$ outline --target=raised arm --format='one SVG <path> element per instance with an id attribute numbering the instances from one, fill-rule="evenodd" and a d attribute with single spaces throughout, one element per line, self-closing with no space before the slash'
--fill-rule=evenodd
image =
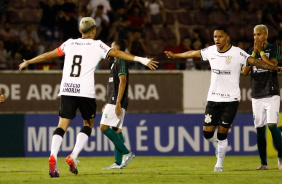
<path id="1" fill-rule="evenodd" d="M 166 51 L 164 52 L 167 56 L 169 58 L 201 58 L 200 50 L 191 50 L 186 52 L 180 53 L 175 54 L 170 51 Z"/>
<path id="2" fill-rule="evenodd" d="M 29 60 L 27 60 L 23 59 L 23 61 L 19 66 L 19 71 L 20 71 L 24 68 L 28 66 L 30 64 L 38 63 L 48 60 L 58 57 L 59 57 L 58 52 L 57 54 L 56 48 L 55 50 L 48 52 L 44 53 Z"/>
<path id="3" fill-rule="evenodd" d="M 108 55 L 112 57 L 117 57 L 115 58 L 123 59 L 129 61 L 134 61 L 139 62 L 148 67 L 152 70 L 156 70 L 157 66 L 158 68 L 157 63 L 158 63 L 157 61 L 153 61 L 152 58 L 146 58 L 135 56 L 133 55 L 119 50 L 111 49 Z"/>
<path id="4" fill-rule="evenodd" d="M 266 63 L 272 66 L 277 66 L 278 64 L 278 60 L 276 59 L 269 59 L 265 54 L 263 50 L 264 45 L 265 47 L 264 43 L 257 39 L 254 42 L 254 51 L 257 51 L 259 52 L 262 60 Z M 253 52 L 255 53 L 257 52 Z"/>

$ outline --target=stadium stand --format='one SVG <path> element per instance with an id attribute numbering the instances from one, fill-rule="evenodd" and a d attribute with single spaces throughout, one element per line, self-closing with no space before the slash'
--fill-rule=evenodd
<path id="1" fill-rule="evenodd" d="M 132 3 L 128 0 L 120 0 L 116 3 L 117 0 L 103 0 L 108 2 L 113 6 L 111 11 L 106 12 L 110 20 L 110 27 L 104 27 L 106 31 L 116 30 L 111 38 L 107 38 L 108 33 L 103 34 L 95 39 L 100 39 L 109 45 L 115 39 L 120 38 L 128 40 L 127 34 L 131 32 L 128 26 L 127 20 L 128 12 L 123 15 L 123 20 L 117 23 L 117 11 L 120 11 L 121 6 L 126 10 L 136 6 L 142 7 L 141 14 L 146 21 L 148 9 L 144 8 L 146 2 L 153 4 L 162 1 L 165 13 L 165 18 L 152 19 L 150 23 L 146 22 L 140 37 L 145 47 L 145 55 L 152 56 L 156 59 L 164 59 L 163 54 L 163 49 L 169 39 L 175 38 L 175 21 L 179 21 L 179 32 L 182 39 L 189 37 L 193 41 L 193 31 L 197 29 L 201 38 L 201 42 L 191 42 L 191 47 L 200 45 L 203 47 L 213 44 L 213 27 L 216 25 L 224 25 L 228 26 L 229 33 L 232 39 L 232 44 L 239 45 L 245 49 L 253 43 L 253 26 L 262 23 L 262 16 L 268 6 L 267 2 L 261 0 L 253 1 L 248 1 L 244 4 L 239 1 L 233 1 L 221 0 L 220 3 L 213 3 L 205 4 L 205 1 L 199 0 L 136 0 Z M 46 50 L 53 49 L 61 44 L 67 37 L 64 27 L 66 20 L 72 19 L 71 25 L 77 24 L 82 16 L 87 16 L 87 6 L 91 0 L 9 0 L 7 8 L 0 4 L 0 8 L 4 9 L 4 13 L 0 14 L 1 18 L 1 25 L 7 21 L 11 23 L 12 27 L 20 32 L 20 29 L 27 23 L 33 24 L 39 35 L 41 43 L 46 44 Z M 51 10 L 56 12 L 54 23 L 55 27 L 50 28 L 52 36 L 48 35 L 50 30 L 41 25 L 41 21 L 43 12 L 40 2 L 46 3 Z M 280 44 L 282 44 L 282 31 L 271 25 L 267 25 L 271 36 L 270 41 Z M 53 64 L 48 69 L 60 69 L 62 66 L 62 60 L 49 62 Z M 8 50 L 6 51 L 11 54 L 11 62 L 21 59 L 18 55 Z M 11 68 L 6 68 L 14 70 L 17 65 L 11 64 Z M 282 4 L 277 2 L 277 6 L 282 10 Z M 75 12 L 69 13 L 70 7 L 74 8 Z M 207 69 L 207 67 L 198 66 L 197 69 Z M 108 69 L 102 67 L 99 69 Z M 169 68 L 173 70 L 178 68 Z M 35 68 L 36 69 L 41 69 L 41 67 Z M 119 24 L 124 26 L 116 26 Z M 172 62 L 168 60 L 164 62 Z M 20 42 L 18 49 L 20 48 Z M 160 69 L 166 69 L 161 67 Z"/>

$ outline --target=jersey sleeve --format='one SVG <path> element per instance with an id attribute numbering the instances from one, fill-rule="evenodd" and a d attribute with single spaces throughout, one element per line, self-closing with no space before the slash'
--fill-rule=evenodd
<path id="1" fill-rule="evenodd" d="M 240 49 L 239 50 L 239 56 L 238 54 L 240 64 L 244 66 L 248 66 L 248 62 L 247 61 L 248 59 L 251 55 L 245 52 L 244 50 Z"/>
<path id="2" fill-rule="evenodd" d="M 127 61 L 121 59 L 120 61 L 119 59 L 118 66 L 118 76 L 123 75 L 127 75 L 127 71 L 126 73 L 127 70 L 127 67 L 125 62 Z"/>
<path id="3" fill-rule="evenodd" d="M 56 48 L 56 50 L 59 56 L 64 56 L 66 53 L 66 47 L 69 40 L 68 40 L 64 42 L 60 47 Z"/>
<path id="4" fill-rule="evenodd" d="M 101 58 L 106 59 L 110 50 L 112 49 L 107 45 L 101 41 L 99 39 L 99 45 L 100 53 L 99 51 Z"/>
<path id="5" fill-rule="evenodd" d="M 209 53 L 211 49 L 212 48 L 209 47 L 205 48 L 201 50 L 200 49 L 200 54 L 202 58 L 202 60 L 207 61 L 209 60 Z"/>

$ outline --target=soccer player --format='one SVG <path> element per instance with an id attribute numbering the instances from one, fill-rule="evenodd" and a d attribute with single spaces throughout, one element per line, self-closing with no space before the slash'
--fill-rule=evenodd
<path id="1" fill-rule="evenodd" d="M 6 98 L 6 96 L 5 95 L 1 93 L 1 90 L 0 92 L 0 103 L 5 102 Z"/>
<path id="2" fill-rule="evenodd" d="M 261 69 L 251 65 L 243 68 L 243 74 L 246 75 L 251 71 L 252 102 L 253 115 L 254 119 L 254 124 L 257 131 L 257 144 L 261 162 L 261 164 L 256 170 L 268 170 L 267 162 L 266 145 L 266 127 L 267 125 L 270 131 L 276 148 L 278 152 L 278 169 L 282 171 L 282 146 L 281 131 L 277 128 L 277 124 L 279 121 L 280 99 L 280 90 L 276 71 Z M 258 25 L 254 27 L 254 39 L 263 44 L 257 44 L 258 47 L 253 47 L 249 49 L 248 53 L 257 58 L 265 58 L 270 65 L 277 66 L 280 59 L 280 47 L 277 45 L 268 43 L 267 39 L 268 37 L 268 28 L 264 25 Z"/>
<path id="3" fill-rule="evenodd" d="M 227 139 L 227 134 L 231 126 L 237 112 L 240 99 L 239 79 L 242 66 L 246 66 L 248 63 L 262 68 L 276 70 L 281 70 L 278 67 L 269 65 L 261 60 L 258 59 L 251 56 L 241 49 L 230 44 L 230 39 L 225 27 L 219 27 L 214 30 L 214 39 L 215 45 L 199 50 L 193 50 L 176 54 L 169 51 L 164 51 L 168 58 L 201 58 L 205 61 L 209 61 L 211 68 L 211 81 L 207 99 L 207 103 L 205 113 L 205 118 L 203 126 L 203 134 L 206 139 L 211 142 L 217 142 L 217 162 L 214 169 L 214 172 L 222 172 L 222 167 L 228 144 Z M 216 136 L 215 134 L 216 126 L 218 126 Z"/>
<path id="4" fill-rule="evenodd" d="M 57 155 L 62 142 L 63 136 L 73 118 L 75 117 L 77 108 L 79 109 L 82 116 L 84 125 L 77 137 L 76 143 L 72 152 L 66 159 L 67 164 L 70 166 L 70 172 L 77 174 L 77 158 L 87 141 L 91 133 L 96 113 L 95 88 L 94 81 L 94 72 L 97 65 L 101 59 L 104 59 L 108 56 L 114 57 L 130 61 L 138 61 L 147 66 L 154 71 L 157 67 L 157 62 L 147 58 L 138 57 L 119 50 L 112 49 L 99 40 L 94 40 L 96 33 L 96 27 L 95 20 L 90 17 L 85 17 L 81 19 L 79 27 L 82 34 L 82 38 L 76 39 L 69 39 L 66 41 L 59 47 L 52 51 L 44 53 L 36 57 L 29 60 L 24 60 L 19 66 L 20 71 L 30 64 L 42 62 L 56 57 L 65 56 L 64 65 L 61 83 L 59 96 L 61 96 L 61 101 L 59 113 L 59 121 L 57 129 L 55 130 L 52 138 L 51 151 L 49 159 L 49 173 L 51 177 L 59 177 L 59 174 L 57 164 Z"/>
<path id="5" fill-rule="evenodd" d="M 112 141 L 115 146 L 114 152 L 115 158 L 115 163 L 108 167 L 103 169 L 120 169 L 127 165 L 135 156 L 133 153 L 128 150 L 124 144 L 124 139 L 122 133 L 122 128 L 124 120 L 125 112 L 127 108 L 128 104 L 128 84 L 129 74 L 127 61 L 121 59 L 115 58 L 114 62 L 111 67 L 109 78 L 108 87 L 107 104 L 103 107 L 103 111 L 102 118 L 100 124 L 100 128 L 103 133 Z M 126 47 L 126 43 L 122 39 L 112 43 L 112 49 L 115 49 L 125 51 Z"/>

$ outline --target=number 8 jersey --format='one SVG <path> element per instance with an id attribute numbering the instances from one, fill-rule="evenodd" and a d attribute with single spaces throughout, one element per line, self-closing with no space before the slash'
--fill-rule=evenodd
<path id="1" fill-rule="evenodd" d="M 59 96 L 63 95 L 70 96 L 78 96 L 82 97 L 95 98 L 95 85 L 94 72 L 97 66 L 101 59 L 105 59 L 111 49 L 111 48 L 101 41 L 100 40 L 86 39 L 78 38 L 80 39 L 70 39 L 65 42 L 58 48 L 56 50 L 59 56 L 65 56 L 64 65 L 61 83 Z"/>

